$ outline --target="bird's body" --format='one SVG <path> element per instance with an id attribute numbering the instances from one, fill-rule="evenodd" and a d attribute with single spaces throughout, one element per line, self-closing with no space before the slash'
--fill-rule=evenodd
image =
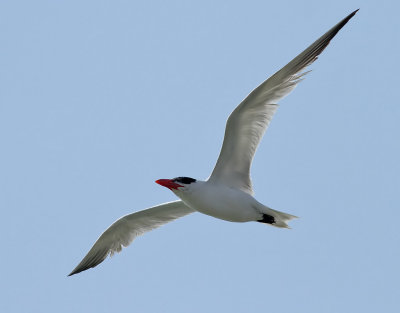
<path id="1" fill-rule="evenodd" d="M 219 219 L 234 222 L 243 222 L 256 221 L 282 228 L 288 228 L 287 222 L 296 217 L 289 214 L 274 210 L 259 202 L 254 198 L 250 176 L 250 168 L 256 150 L 278 106 L 278 101 L 290 93 L 308 72 L 302 72 L 305 68 L 316 60 L 319 55 L 343 26 L 356 14 L 357 9 L 338 23 L 280 70 L 265 81 L 248 95 L 233 111 L 227 121 L 223 145 L 215 167 L 208 180 L 202 181 L 187 177 L 179 177 L 172 179 L 162 179 L 155 181 L 174 192 L 181 200 L 163 204 L 127 215 L 114 222 L 99 238 L 84 258 L 70 274 L 72 275 L 98 265 L 108 256 L 120 251 L 123 246 L 128 246 L 135 237 L 176 219 L 196 211 Z"/>
<path id="2" fill-rule="evenodd" d="M 270 224 L 280 227 L 287 227 L 286 222 L 296 216 L 277 211 L 271 209 L 257 201 L 253 196 L 239 189 L 230 187 L 217 182 L 203 181 L 197 181 L 185 187 L 172 190 L 186 205 L 195 211 L 220 219 L 232 222 L 262 221 L 265 215 L 271 216 L 275 222 Z"/>
<path id="3" fill-rule="evenodd" d="M 182 191 L 178 189 L 173 191 L 187 206 L 201 213 L 215 217 L 224 220 L 234 222 L 244 222 L 260 220 L 262 219 L 262 214 L 258 208 L 258 202 L 250 195 L 240 190 L 231 188 L 225 185 L 206 181 L 197 181 L 194 183 L 189 185 L 189 191 Z"/>

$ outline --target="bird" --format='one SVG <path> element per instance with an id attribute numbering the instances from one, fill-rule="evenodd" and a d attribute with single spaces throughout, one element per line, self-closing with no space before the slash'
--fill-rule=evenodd
<path id="1" fill-rule="evenodd" d="M 250 175 L 250 167 L 257 148 L 278 106 L 277 102 L 290 93 L 309 71 L 303 71 L 314 62 L 342 27 L 359 11 L 355 10 L 334 26 L 281 69 L 267 79 L 251 92 L 233 111 L 227 120 L 222 147 L 215 166 L 209 178 L 205 181 L 183 176 L 170 179 L 158 179 L 156 183 L 171 190 L 180 200 L 162 204 L 129 214 L 118 219 L 107 229 L 100 236 L 86 255 L 68 276 L 76 274 L 99 265 L 109 256 L 121 251 L 123 247 L 127 247 L 136 237 L 167 223 L 192 213 L 199 212 L 223 220 L 234 222 L 247 222 L 254 221 L 281 228 L 289 228 L 288 222 L 297 216 L 275 210 L 255 200 Z"/>

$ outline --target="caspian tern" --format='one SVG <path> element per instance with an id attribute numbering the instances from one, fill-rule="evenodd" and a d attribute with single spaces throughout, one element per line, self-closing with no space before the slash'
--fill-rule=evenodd
<path id="1" fill-rule="evenodd" d="M 278 101 L 290 93 L 308 72 L 302 72 L 305 68 L 315 61 L 331 40 L 346 23 L 356 14 L 357 10 L 350 14 L 327 32 L 285 66 L 252 91 L 236 108 L 228 118 L 222 148 L 216 165 L 210 177 L 206 181 L 202 181 L 187 177 L 179 177 L 171 179 L 160 179 L 155 182 L 168 188 L 182 200 L 162 204 L 124 216 L 116 221 L 101 235 L 87 254 L 69 276 L 73 275 L 98 265 L 108 256 L 120 251 L 131 243 L 135 237 L 169 222 L 194 212 L 199 212 L 220 219 L 233 222 L 244 222 L 255 221 L 283 228 L 288 228 L 287 222 L 297 216 L 274 210 L 254 199 L 250 174 L 250 168 L 256 149 L 268 126 L 278 106 Z"/>

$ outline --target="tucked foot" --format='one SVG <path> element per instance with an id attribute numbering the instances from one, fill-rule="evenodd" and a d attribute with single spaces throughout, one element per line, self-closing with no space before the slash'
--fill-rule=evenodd
<path id="1" fill-rule="evenodd" d="M 272 225 L 276 223 L 275 218 L 273 216 L 265 214 L 263 214 L 263 218 L 261 220 L 257 220 L 258 222 L 270 224 Z"/>

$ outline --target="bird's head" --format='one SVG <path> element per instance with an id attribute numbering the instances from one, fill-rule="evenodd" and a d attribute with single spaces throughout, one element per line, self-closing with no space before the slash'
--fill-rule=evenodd
<path id="1" fill-rule="evenodd" d="M 167 188 L 168 188 L 175 193 L 177 191 L 188 191 L 192 187 L 195 182 L 196 184 L 196 179 L 195 179 L 188 177 L 175 177 L 177 178 L 169 179 L 161 179 L 154 181 L 158 184 Z"/>

